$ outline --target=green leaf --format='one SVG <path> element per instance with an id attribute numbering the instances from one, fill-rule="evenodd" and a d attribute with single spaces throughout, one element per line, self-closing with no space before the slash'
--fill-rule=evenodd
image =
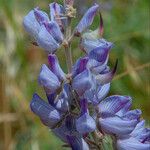
<path id="1" fill-rule="evenodd" d="M 113 142 L 112 138 L 108 135 L 107 135 L 103 138 L 102 143 L 102 150 L 114 150 L 113 146 Z"/>

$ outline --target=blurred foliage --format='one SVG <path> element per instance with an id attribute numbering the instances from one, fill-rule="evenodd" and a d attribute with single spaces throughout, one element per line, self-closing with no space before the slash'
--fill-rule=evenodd
<path id="1" fill-rule="evenodd" d="M 0 0 L 0 70 L 1 68 L 0 80 L 0 149 L 31 150 L 45 149 L 43 150 L 54 149 L 61 150 L 61 141 L 54 136 L 46 127 L 42 125 L 40 121 L 30 110 L 29 105 L 32 95 L 35 91 L 44 97 L 42 89 L 39 86 L 37 82 L 37 77 L 40 68 L 43 63 L 47 63 L 46 55 L 44 53 L 41 49 L 31 44 L 32 40 L 22 27 L 22 19 L 32 8 L 39 6 L 48 12 L 48 5 L 51 0 Z M 101 6 L 101 10 L 104 21 L 105 33 L 104 38 L 114 43 L 115 45 L 110 54 L 110 64 L 112 67 L 116 59 L 119 59 L 119 64 L 117 74 L 112 83 L 110 94 L 130 95 L 133 99 L 133 108 L 142 108 L 143 116 L 148 122 L 150 119 L 150 102 L 149 98 L 150 94 L 150 84 L 149 80 L 150 72 L 149 68 L 150 66 L 149 56 L 150 56 L 149 50 L 150 44 L 149 39 L 150 33 L 149 28 L 150 24 L 149 15 L 149 0 L 123 0 L 125 1 L 117 0 L 96 0 Z M 81 0 L 75 0 L 78 11 L 77 18 L 73 23 L 74 27 L 87 8 L 92 4 L 93 0 L 82 0 L 82 6 L 81 4 Z M 77 45 L 78 39 L 76 39 L 72 45 L 72 52 L 75 61 L 82 53 Z M 62 66 L 66 71 L 66 67 L 64 55 L 64 51 L 60 50 L 58 54 Z M 94 29 L 99 25 L 99 17 L 96 17 L 93 26 L 90 28 Z"/>

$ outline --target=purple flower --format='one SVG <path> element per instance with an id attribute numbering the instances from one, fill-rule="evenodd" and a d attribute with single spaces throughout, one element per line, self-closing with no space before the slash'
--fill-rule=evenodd
<path id="1" fill-rule="evenodd" d="M 23 21 L 24 26 L 27 32 L 35 39 L 35 43 L 42 48 L 48 53 L 48 68 L 44 63 L 42 66 L 38 78 L 39 84 L 43 87 L 47 97 L 48 103 L 36 94 L 34 94 L 30 105 L 32 111 L 41 119 L 42 123 L 50 128 L 54 134 L 74 150 L 86 150 L 103 148 L 100 146 L 105 146 L 105 135 L 109 134 L 116 139 L 116 147 L 120 150 L 145 150 L 150 149 L 150 128 L 144 128 L 144 121 L 140 121 L 142 112 L 139 109 L 131 110 L 131 98 L 128 96 L 121 96 L 117 95 L 106 97 L 110 89 L 110 85 L 117 68 L 118 60 L 112 70 L 108 65 L 109 53 L 113 45 L 113 44 L 102 38 L 103 32 L 103 21 L 100 13 L 100 25 L 96 30 L 92 31 L 88 29 L 92 23 L 99 8 L 97 4 L 93 5 L 85 14 L 73 31 L 71 28 L 71 20 L 75 17 L 76 11 L 73 7 L 74 0 L 64 0 L 64 6 L 54 2 L 49 5 L 50 9 L 50 20 L 46 13 L 38 8 L 38 7 L 29 12 Z M 80 46 L 84 53 L 83 57 L 79 58 L 74 65 L 72 65 L 71 48 L 71 43 L 74 36 L 80 36 Z M 60 65 L 57 56 L 54 54 L 62 44 L 65 48 L 65 55 L 67 60 L 68 72 L 66 75 Z"/>
<path id="2" fill-rule="evenodd" d="M 23 25 L 25 29 L 30 35 L 31 36 L 35 38 L 36 39 L 40 30 L 40 25 L 36 18 L 34 14 L 34 11 L 32 10 L 24 17 L 23 21 Z"/>
<path id="3" fill-rule="evenodd" d="M 35 9 L 30 11 L 24 18 L 23 20 L 23 24 L 25 29 L 30 35 L 31 36 L 35 38 L 36 39 L 37 39 L 39 31 L 40 31 L 42 23 L 45 22 L 49 21 L 49 17 L 48 16 L 45 12 L 40 10 L 39 8 L 35 8 Z"/>
<path id="4" fill-rule="evenodd" d="M 102 85 L 106 84 L 110 82 L 111 82 L 111 81 L 113 78 L 115 74 L 117 69 L 118 61 L 116 61 L 116 63 L 113 69 L 109 71 L 106 67 L 106 72 L 105 70 L 102 72 L 96 75 L 95 78 L 98 83 Z"/>
<path id="5" fill-rule="evenodd" d="M 99 122 L 101 129 L 105 132 L 110 134 L 114 134 L 117 136 L 121 136 L 129 134 L 132 132 L 139 120 L 139 118 L 141 114 L 141 112 L 137 111 L 132 111 L 132 112 L 128 110 L 129 108 L 125 111 L 124 108 L 126 108 L 126 104 L 128 107 L 130 102 L 131 104 L 131 98 L 127 96 L 112 96 L 108 97 L 99 103 L 99 112 L 101 117 L 99 118 Z M 117 112 L 122 111 L 123 108 L 124 114 L 122 112 L 122 115 L 117 114 Z"/>
<path id="6" fill-rule="evenodd" d="M 144 127 L 145 121 L 143 120 L 141 121 L 137 124 L 135 128 L 131 133 L 131 134 L 126 137 L 127 138 L 122 138 L 117 140 L 117 146 L 118 150 L 127 150 L 131 149 L 135 150 L 133 149 L 140 150 L 146 150 L 150 149 L 150 128 L 146 128 Z"/>
<path id="7" fill-rule="evenodd" d="M 83 138 L 75 136 L 67 136 L 67 138 L 68 142 L 72 149 L 73 150 L 89 150 L 89 146 L 88 145 Z"/>
<path id="8" fill-rule="evenodd" d="M 97 98 L 98 98 L 98 102 L 99 102 L 104 99 L 107 95 L 110 89 L 110 83 L 106 83 L 108 84 L 105 84 L 101 86 L 98 87 Z"/>
<path id="9" fill-rule="evenodd" d="M 37 38 L 37 42 L 39 46 L 49 53 L 54 53 L 59 47 L 59 45 L 53 37 L 47 30 L 45 26 L 46 25 L 42 25 L 39 33 Z"/>
<path id="10" fill-rule="evenodd" d="M 96 61 L 101 63 L 102 64 L 105 62 L 108 56 L 109 50 L 111 48 L 103 48 L 100 46 L 101 47 L 96 47 L 96 48 L 90 51 L 89 55 L 89 59 L 93 59 L 96 60 Z"/>
<path id="11" fill-rule="evenodd" d="M 55 104 L 55 108 L 60 111 L 60 112 L 65 113 L 68 111 L 69 111 L 69 98 L 65 90 L 63 88 L 63 90 L 60 94 L 60 96 L 59 94 L 55 100 L 56 101 Z"/>
<path id="12" fill-rule="evenodd" d="M 88 102 L 93 104 L 94 105 L 98 105 L 100 101 L 104 99 L 107 95 L 109 91 L 110 87 L 110 83 L 102 85 L 99 85 L 95 86 L 96 82 L 94 84 L 93 82 L 93 87 L 88 90 L 84 93 L 84 99 L 85 97 L 88 101 Z"/>
<path id="13" fill-rule="evenodd" d="M 41 11 L 38 7 L 34 9 L 34 14 L 36 19 L 41 26 L 43 23 L 44 22 L 48 22 L 49 20 L 49 16 L 43 11 Z"/>
<path id="14" fill-rule="evenodd" d="M 86 53 L 90 53 L 91 50 L 92 52 L 92 50 L 97 48 L 98 46 L 99 48 L 100 49 L 108 49 L 108 50 L 112 48 L 113 46 L 114 45 L 110 42 L 109 42 L 102 38 L 91 39 L 88 35 L 86 36 L 84 35 L 81 40 L 80 46 Z"/>
<path id="15" fill-rule="evenodd" d="M 45 26 L 47 30 L 51 35 L 57 42 L 57 43 L 61 44 L 63 40 L 63 38 L 64 38 L 62 33 L 56 21 L 52 21 L 48 22 L 45 22 L 43 23 Z"/>
<path id="16" fill-rule="evenodd" d="M 82 72 L 87 68 L 87 64 L 89 59 L 88 57 L 82 57 L 78 59 L 73 67 L 72 72 L 72 76 L 74 77 Z"/>
<path id="17" fill-rule="evenodd" d="M 68 18 L 64 17 L 63 18 L 64 10 L 63 6 L 55 2 L 54 2 L 49 5 L 50 9 L 50 13 L 51 21 L 56 21 L 58 25 L 59 25 L 62 30 L 64 30 L 64 26 L 65 28 L 64 24 L 64 22 L 65 24 L 67 19 Z"/>
<path id="18" fill-rule="evenodd" d="M 149 150 L 150 148 L 150 143 L 142 143 L 137 140 L 136 139 L 131 137 L 132 138 L 123 139 L 119 139 L 117 142 L 117 149 L 120 150 Z"/>
<path id="19" fill-rule="evenodd" d="M 54 129 L 52 129 L 53 133 L 57 136 L 63 141 L 67 143 L 68 143 L 67 135 L 68 136 L 81 137 L 80 133 L 77 132 L 75 125 L 75 117 L 73 115 L 70 115 L 66 116 L 66 117 L 64 121 L 61 125 L 61 126 Z"/>
<path id="20" fill-rule="evenodd" d="M 28 15 L 24 17 L 23 24 L 27 32 L 33 37 L 34 37 L 38 45 L 39 46 L 49 53 L 54 53 L 60 46 L 60 44 L 62 44 L 64 38 L 62 33 L 58 24 L 55 20 L 56 19 L 52 19 L 52 21 L 50 21 L 48 15 L 43 11 L 41 11 L 38 7 L 28 13 Z"/>
<path id="21" fill-rule="evenodd" d="M 57 76 L 60 81 L 61 81 L 65 80 L 66 76 L 65 78 L 65 74 L 61 68 L 59 64 L 59 62 L 57 56 L 54 54 L 49 54 L 48 57 L 49 67 L 52 72 Z"/>
<path id="22" fill-rule="evenodd" d="M 44 64 L 41 69 L 38 79 L 39 82 L 41 86 L 43 86 L 49 94 L 54 92 L 60 87 L 60 83 L 56 75 L 52 72 L 51 72 L 49 68 Z"/>
<path id="23" fill-rule="evenodd" d="M 89 115 L 88 108 L 88 104 L 86 99 L 82 99 L 80 100 L 81 102 L 81 113 L 80 117 L 76 120 L 76 127 L 78 132 L 84 135 L 85 134 L 89 133 L 95 130 L 96 128 L 96 124 L 94 119 Z"/>
<path id="24" fill-rule="evenodd" d="M 51 128 L 51 127 L 55 126 L 55 125 L 59 120 L 60 122 L 61 116 L 61 114 L 54 108 L 43 100 L 36 94 L 34 94 L 32 100 L 30 104 L 31 109 L 35 114 L 39 116 L 44 125 L 45 125 Z"/>
<path id="25" fill-rule="evenodd" d="M 82 96 L 86 90 L 90 89 L 92 85 L 92 81 L 93 83 L 90 71 L 87 69 L 84 70 L 84 71 L 80 73 L 76 76 L 74 78 L 72 82 L 72 86 L 75 91 L 77 92 L 79 96 Z"/>
<path id="26" fill-rule="evenodd" d="M 90 8 L 88 10 L 83 17 L 79 23 L 76 28 L 76 30 L 75 34 L 78 35 L 84 31 L 86 30 L 84 29 L 87 29 L 92 23 L 97 11 L 98 11 L 99 6 L 100 5 L 96 4 L 94 5 Z"/>

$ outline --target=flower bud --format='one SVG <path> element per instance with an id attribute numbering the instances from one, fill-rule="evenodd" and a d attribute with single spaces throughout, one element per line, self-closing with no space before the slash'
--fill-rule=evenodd
<path id="1" fill-rule="evenodd" d="M 61 68 L 57 57 L 55 54 L 49 54 L 48 57 L 49 67 L 52 72 L 57 76 L 60 81 L 61 83 L 61 81 L 65 80 L 66 76 L 65 78 L 65 74 Z"/>
<path id="2" fill-rule="evenodd" d="M 53 93 L 54 92 L 60 87 L 60 83 L 56 75 L 52 72 L 51 72 L 49 68 L 44 64 L 41 69 L 38 79 L 38 80 L 40 84 L 41 85 L 47 90 L 45 91 L 49 91 L 49 93 Z"/>
<path id="3" fill-rule="evenodd" d="M 58 25 L 56 21 L 51 21 L 49 22 L 45 22 L 43 23 L 45 26 L 47 30 L 56 41 L 60 44 L 62 43 L 63 39 L 63 35 L 61 31 L 59 26 Z"/>
<path id="4" fill-rule="evenodd" d="M 43 11 L 41 11 L 38 7 L 34 9 L 34 14 L 36 18 L 40 25 L 42 25 L 43 22 L 48 22 L 49 20 L 49 18 L 47 14 Z"/>
<path id="5" fill-rule="evenodd" d="M 40 25 L 36 18 L 34 14 L 34 11 L 32 10 L 24 17 L 23 21 L 23 25 L 25 29 L 30 35 L 31 36 L 35 38 L 36 39 L 40 30 Z"/>
<path id="6" fill-rule="evenodd" d="M 57 110 L 43 100 L 36 94 L 34 94 L 32 100 L 30 104 L 31 109 L 35 114 L 39 116 L 44 125 L 45 125 L 51 128 L 59 121 L 60 121 L 61 117 L 61 116 Z"/>
<path id="7" fill-rule="evenodd" d="M 53 53 L 59 48 L 59 44 L 57 42 L 47 30 L 45 26 L 43 25 L 42 25 L 39 33 L 37 38 L 37 42 L 39 46 L 49 53 Z"/>
<path id="8" fill-rule="evenodd" d="M 96 124 L 94 119 L 89 115 L 87 106 L 88 104 L 87 105 L 87 101 L 86 99 L 82 99 L 81 102 L 81 113 L 80 117 L 76 120 L 76 127 L 78 132 L 84 135 L 85 134 L 89 133 L 95 130 L 96 128 Z"/>
<path id="9" fill-rule="evenodd" d="M 74 78 L 72 82 L 72 86 L 74 90 L 78 93 L 79 96 L 82 96 L 86 90 L 90 89 L 92 85 L 92 79 L 90 71 L 87 69 L 85 69 L 85 70 L 76 76 Z"/>
<path id="10" fill-rule="evenodd" d="M 98 11 L 99 5 L 98 4 L 94 4 L 91 8 L 88 9 L 86 13 L 85 13 L 83 17 L 79 23 L 76 28 L 75 34 L 77 35 L 81 33 L 91 25 L 93 21 L 97 11 Z"/>

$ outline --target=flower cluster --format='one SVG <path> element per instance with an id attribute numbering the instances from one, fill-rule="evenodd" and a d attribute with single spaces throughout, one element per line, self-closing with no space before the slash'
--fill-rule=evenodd
<path id="1" fill-rule="evenodd" d="M 100 27 L 92 32 L 89 28 L 99 10 L 99 5 L 95 4 L 90 8 L 87 11 L 81 20 L 75 28 L 72 34 L 70 34 L 70 22 L 75 16 L 76 11 L 73 7 L 73 0 L 66 0 L 63 5 L 54 2 L 49 5 L 50 9 L 50 19 L 45 12 L 39 9 L 38 7 L 30 11 L 24 19 L 23 24 L 26 30 L 34 39 L 37 45 L 44 49 L 48 54 L 48 65 L 43 64 L 38 77 L 38 81 L 45 91 L 48 101 L 48 103 L 43 100 L 38 94 L 34 93 L 30 106 L 32 111 L 41 119 L 42 123 L 50 128 L 52 132 L 74 150 L 101 149 L 103 138 L 107 135 L 113 137 L 115 145 L 119 150 L 146 150 L 150 149 L 150 129 L 144 127 L 144 120 L 141 120 L 141 111 L 137 109 L 135 110 L 131 110 L 131 105 L 132 101 L 130 96 L 125 96 L 115 95 L 106 97 L 110 89 L 110 83 L 116 71 L 118 61 L 111 70 L 108 65 L 109 53 L 114 44 L 111 43 L 102 38 L 103 30 L 103 21 L 100 13 Z M 70 45 L 74 36 L 80 37 L 80 47 L 84 54 L 84 56 L 78 59 L 67 74 L 63 71 L 59 63 L 59 61 L 55 53 L 59 49 L 61 50 L 63 45 L 67 52 L 69 51 Z M 68 53 L 66 52 L 67 57 L 70 57 Z"/>

